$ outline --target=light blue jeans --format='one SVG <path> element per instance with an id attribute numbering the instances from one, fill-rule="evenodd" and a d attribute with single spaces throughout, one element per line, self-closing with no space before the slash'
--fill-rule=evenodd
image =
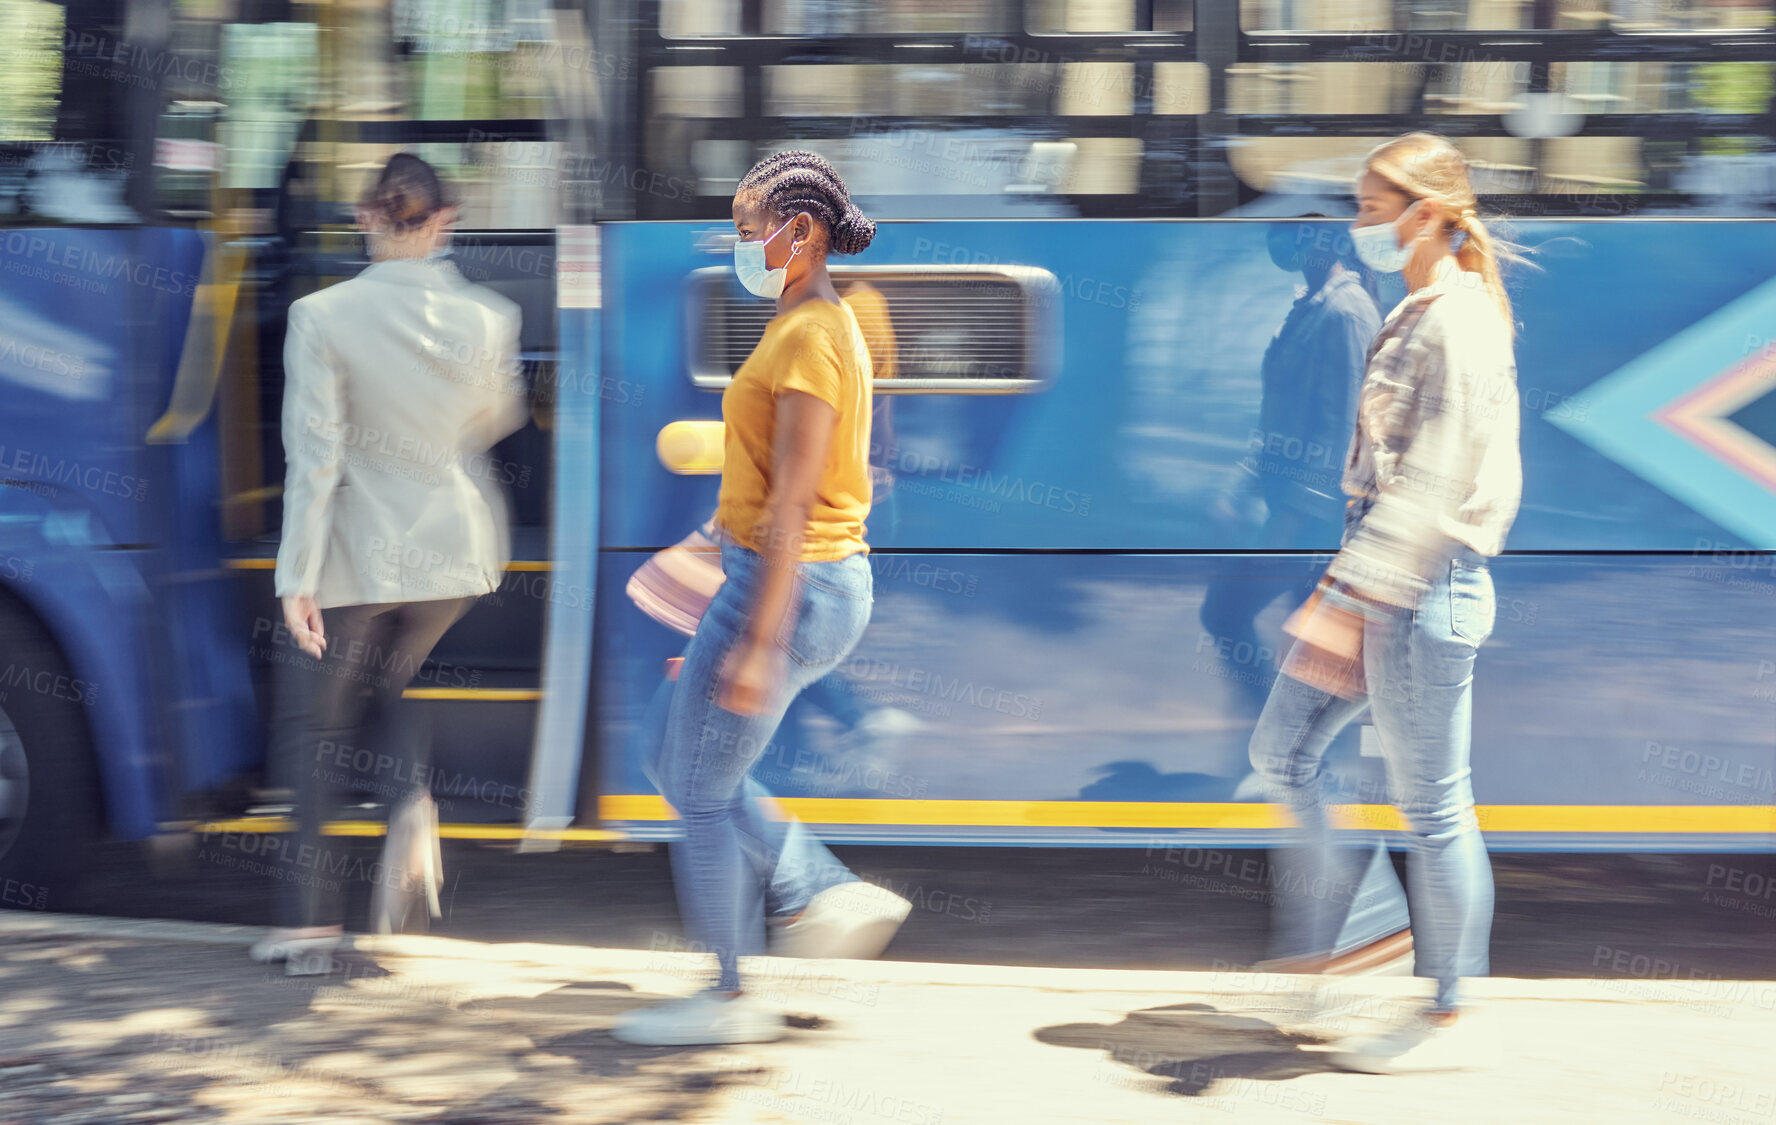
<path id="1" fill-rule="evenodd" d="M 741 716 L 718 705 L 721 665 L 743 634 L 766 560 L 735 543 L 722 545 L 722 565 L 726 579 L 689 641 L 677 682 L 666 682 L 656 694 L 644 734 L 657 748 L 647 773 L 683 821 L 683 839 L 672 846 L 674 880 L 683 921 L 694 946 L 716 954 L 719 968 L 716 990 L 739 989 L 738 957 L 764 952 L 764 911 L 793 915 L 820 891 L 857 878 L 798 822 L 774 815 L 769 792 L 747 774 L 768 747 L 790 703 L 800 691 L 832 672 L 855 647 L 868 622 L 873 599 L 872 573 L 863 553 L 835 562 L 798 563 L 794 618 L 778 638 L 788 670 L 780 695 L 764 715 Z"/>
<path id="2" fill-rule="evenodd" d="M 1338 955 L 1413 925 L 1416 974 L 1436 981 L 1434 1011 L 1455 1011 L 1461 977 L 1486 975 L 1494 893 L 1490 865 L 1474 812 L 1470 764 L 1472 677 L 1477 647 L 1490 635 L 1496 614 L 1492 581 L 1483 556 L 1454 544 L 1418 608 L 1367 621 L 1363 641 L 1368 698 L 1351 701 L 1330 695 L 1283 675 L 1276 679 L 1253 734 L 1250 757 L 1275 802 L 1288 804 L 1299 826 L 1294 839 L 1276 854 L 1274 956 L 1286 958 Z M 1322 760 L 1335 735 L 1369 709 L 1389 779 L 1386 794 L 1334 791 Z M 1410 832 L 1411 909 L 1381 840 L 1375 833 L 1333 832 L 1328 823 L 1327 804 L 1376 804 L 1381 796 L 1401 810 Z"/>

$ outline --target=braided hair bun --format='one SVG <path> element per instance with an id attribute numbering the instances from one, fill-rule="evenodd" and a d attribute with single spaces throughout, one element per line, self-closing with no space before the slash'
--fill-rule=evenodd
<path id="1" fill-rule="evenodd" d="M 833 166 L 818 154 L 804 150 L 787 150 L 773 154 L 754 166 L 740 182 L 736 193 L 757 195 L 764 209 L 783 220 L 805 211 L 826 228 L 832 252 L 851 256 L 869 247 L 877 228 L 850 199 L 849 192 Z"/>
<path id="2" fill-rule="evenodd" d="M 876 230 L 876 224 L 864 215 L 855 204 L 848 204 L 844 213 L 833 231 L 832 243 L 834 252 L 845 255 L 857 254 L 867 248 L 873 240 Z"/>

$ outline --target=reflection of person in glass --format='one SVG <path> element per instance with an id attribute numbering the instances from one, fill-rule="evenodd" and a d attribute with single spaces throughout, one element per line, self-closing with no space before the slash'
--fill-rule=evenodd
<path id="1" fill-rule="evenodd" d="M 869 702 L 860 692 L 859 686 L 841 667 L 808 687 L 800 699 L 819 708 L 839 723 L 857 759 L 852 766 L 881 766 L 883 753 L 895 739 L 921 730 L 925 724 L 908 711 Z M 897 527 L 893 477 L 885 451 L 893 450 L 892 409 L 893 395 L 873 395 L 870 454 L 871 506 L 866 532 L 873 546 L 881 532 L 891 538 Z M 840 291 L 843 303 L 851 310 L 858 323 L 871 358 L 874 379 L 878 381 L 897 377 L 898 351 L 888 301 L 878 288 L 860 280 L 850 283 Z"/>
<path id="2" fill-rule="evenodd" d="M 1479 217 L 1465 157 L 1442 137 L 1420 133 L 1390 141 L 1370 153 L 1358 186 L 1359 213 L 1351 231 L 1359 258 L 1376 271 L 1403 273 L 1409 293 L 1385 320 L 1368 361 L 1342 487 L 1350 497 L 1344 538 L 1260 716 L 1249 752 L 1274 801 L 1287 804 L 1301 830 L 1295 845 L 1278 852 L 1277 951 L 1283 971 L 1333 974 L 1371 971 L 1413 957 L 1415 972 L 1436 982 L 1430 1007 L 1375 1036 L 1346 1040 L 1328 1056 L 1337 1066 L 1371 1072 L 1472 1066 L 1481 1052 L 1460 993 L 1461 978 L 1486 975 L 1493 900 L 1492 874 L 1476 816 L 1470 770 L 1471 698 L 1476 652 L 1492 630 L 1495 606 L 1487 559 L 1501 551 L 1520 499 L 1519 419 L 1511 310 L 1498 267 L 1502 250 Z M 1404 818 L 1410 845 L 1411 909 L 1383 845 L 1373 837 L 1344 847 L 1331 830 L 1325 754 L 1335 735 L 1367 710 L 1371 713 L 1392 801 Z"/>
<path id="3" fill-rule="evenodd" d="M 1326 224 L 1276 223 L 1269 233 L 1269 255 L 1279 269 L 1303 273 L 1306 283 L 1262 357 L 1259 423 L 1249 436 L 1250 457 L 1241 465 L 1241 481 L 1219 501 L 1219 517 L 1230 524 L 1262 502 L 1264 511 L 1255 546 L 1279 549 L 1334 546 L 1338 542 L 1345 507 L 1339 481 L 1355 420 L 1356 389 L 1362 377 L 1367 351 L 1380 323 L 1380 315 L 1351 262 L 1349 234 Z M 1257 710 L 1266 698 L 1274 671 L 1256 655 L 1269 647 L 1260 645 L 1254 620 L 1277 595 L 1276 587 L 1243 576 L 1212 581 L 1205 595 L 1200 621 L 1229 665 L 1227 674 Z M 1316 575 L 1308 572 L 1292 600 L 1297 605 L 1310 594 Z"/>

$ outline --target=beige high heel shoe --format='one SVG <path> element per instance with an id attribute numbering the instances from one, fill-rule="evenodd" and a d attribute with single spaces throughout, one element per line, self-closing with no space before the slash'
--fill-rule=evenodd
<path id="1" fill-rule="evenodd" d="M 375 881 L 370 906 L 370 922 L 374 933 L 407 932 L 410 926 L 423 932 L 427 916 L 414 909 L 423 898 L 430 918 L 442 917 L 439 890 L 442 874 L 441 850 L 436 805 L 428 792 L 406 799 L 391 815 L 383 853 L 381 877 Z"/>

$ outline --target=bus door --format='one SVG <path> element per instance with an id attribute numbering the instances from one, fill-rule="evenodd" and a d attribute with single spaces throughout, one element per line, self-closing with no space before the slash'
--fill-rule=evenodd
<path id="1" fill-rule="evenodd" d="M 313 100 L 290 132 L 291 144 L 263 218 L 287 266 L 263 296 L 259 321 L 280 339 L 257 348 L 258 367 L 235 386 L 229 425 L 235 444 L 227 469 L 234 544 L 231 562 L 251 611 L 236 632 L 247 638 L 263 706 L 275 727 L 287 721 L 281 710 L 294 693 L 279 692 L 281 614 L 272 589 L 284 468 L 278 418 L 282 394 L 281 337 L 290 301 L 359 272 L 367 263 L 353 208 L 375 173 L 395 151 L 412 150 L 440 168 L 463 205 L 450 256 L 465 278 L 504 294 L 522 310 L 521 354 L 531 397 L 530 420 L 470 468 L 504 491 L 511 521 L 513 554 L 504 582 L 448 633 L 407 691 L 408 706 L 434 743 L 431 782 L 446 835 L 521 836 L 549 800 L 553 826 L 566 826 L 574 815 L 584 734 L 575 717 L 588 689 L 586 678 L 556 703 L 547 698 L 546 668 L 566 666 L 545 652 L 590 643 L 590 598 L 557 581 L 563 551 L 573 572 L 591 566 L 591 515 L 573 507 L 597 489 L 593 473 L 579 471 L 560 489 L 558 467 L 586 458 L 559 423 L 579 426 L 572 388 L 585 381 L 563 351 L 564 338 L 583 350 L 586 329 L 569 338 L 556 314 L 557 226 L 579 215 L 562 185 L 575 174 L 567 140 L 585 131 L 560 124 L 555 34 L 575 35 L 572 21 L 513 7 L 501 21 L 437 5 L 405 8 L 392 28 L 375 21 L 326 29 L 322 70 L 341 76 L 336 101 Z M 264 810 L 290 807 L 291 778 L 270 775 L 259 803 Z M 365 802 L 384 803 L 390 778 L 358 777 Z M 562 508 L 575 511 L 566 527 L 587 546 L 557 543 Z M 549 759 L 551 781 L 545 789 L 533 781 L 533 755 Z"/>

